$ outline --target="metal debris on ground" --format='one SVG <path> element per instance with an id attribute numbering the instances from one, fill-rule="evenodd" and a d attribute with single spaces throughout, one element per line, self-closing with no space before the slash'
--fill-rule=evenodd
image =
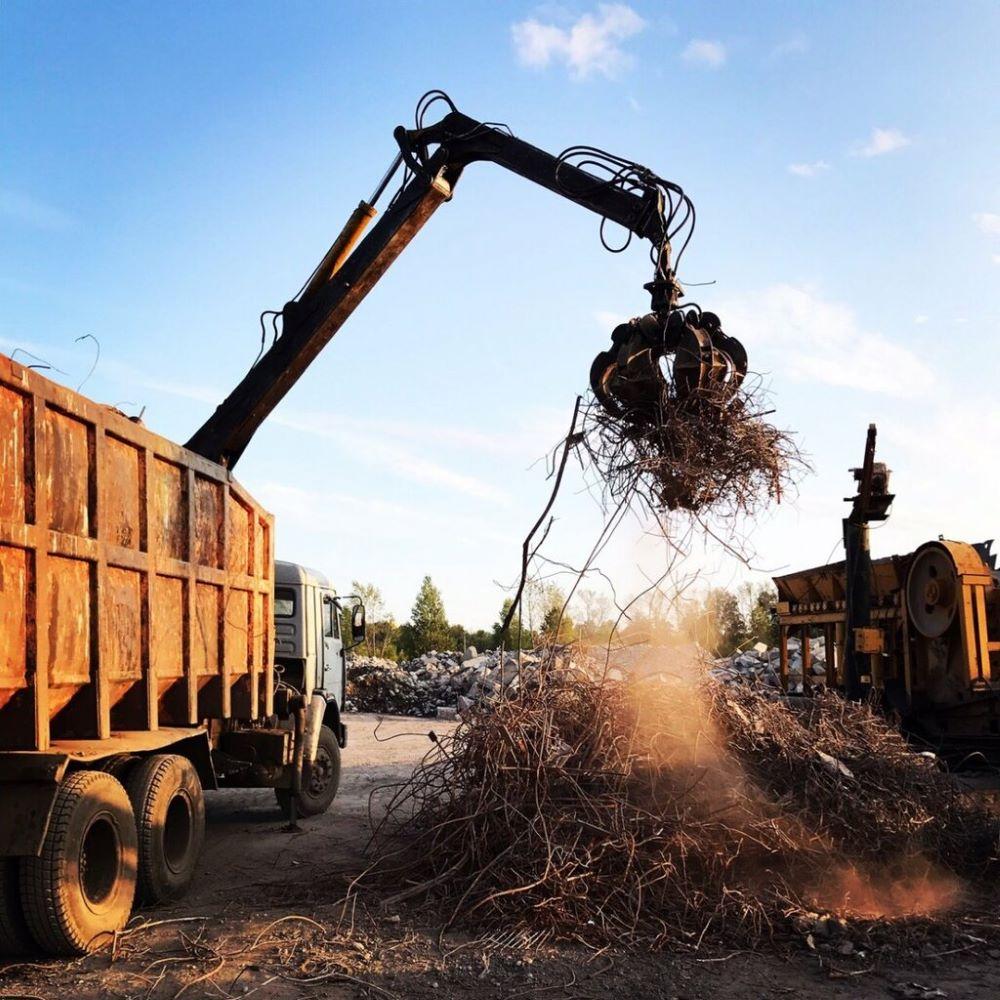
<path id="1" fill-rule="evenodd" d="M 428 900 L 445 918 L 445 926 L 546 930 L 556 937 L 601 947 L 610 943 L 697 946 L 703 941 L 755 941 L 787 930 L 794 914 L 836 912 L 855 917 L 898 916 L 900 932 L 961 898 L 933 892 L 965 875 L 985 872 L 996 856 L 997 821 L 962 802 L 943 773 L 909 750 L 888 724 L 864 706 L 848 706 L 833 695 L 818 698 L 812 714 L 801 715 L 757 688 L 656 678 L 608 683 L 541 671 L 513 694 L 499 696 L 489 709 L 475 707 L 453 735 L 440 737 L 412 778 L 396 788 L 373 837 L 374 864 L 357 887 L 376 885 L 391 893 L 385 903 L 393 910 L 406 900 Z M 889 911 L 878 913 L 858 895 L 865 885 L 879 885 L 879 875 L 901 883 L 884 888 Z M 829 767 L 817 750 L 851 772 Z"/>

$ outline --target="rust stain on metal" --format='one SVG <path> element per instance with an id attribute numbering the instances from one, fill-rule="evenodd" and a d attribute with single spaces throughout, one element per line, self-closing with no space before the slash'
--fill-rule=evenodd
<path id="1" fill-rule="evenodd" d="M 203 718 L 255 718 L 270 711 L 273 681 L 268 619 L 272 575 L 272 518 L 219 466 L 158 436 L 117 413 L 0 357 L 0 750 L 44 750 L 57 741 L 106 738 L 115 731 L 155 731 L 159 725 L 193 725 Z"/>

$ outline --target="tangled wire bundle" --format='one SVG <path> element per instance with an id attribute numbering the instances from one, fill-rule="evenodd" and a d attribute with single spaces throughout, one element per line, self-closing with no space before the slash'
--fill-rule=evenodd
<path id="1" fill-rule="evenodd" d="M 846 701 L 836 693 L 820 694 L 810 700 L 803 716 L 794 714 L 783 703 L 763 697 L 752 689 L 732 688 L 715 696 L 716 710 L 727 732 L 730 750 L 754 783 L 772 799 L 791 803 L 804 821 L 847 849 L 852 857 L 891 866 L 907 859 L 920 858 L 936 862 L 953 873 L 974 877 L 996 856 L 1000 829 L 995 818 L 960 795 L 954 780 L 930 758 L 912 751 L 900 733 L 867 705 Z"/>
<path id="2" fill-rule="evenodd" d="M 617 417 L 608 413 L 595 399 L 589 402 L 584 413 L 583 446 L 613 505 L 637 496 L 649 509 L 658 512 L 680 508 L 725 516 L 752 514 L 770 501 L 779 500 L 805 462 L 791 436 L 766 421 L 761 389 L 744 384 L 736 390 L 729 386 L 699 390 L 683 399 L 665 392 L 654 412 Z"/>
<path id="3" fill-rule="evenodd" d="M 395 890 L 387 905 L 411 898 L 431 899 L 453 921 L 478 928 L 511 930 L 602 946 L 614 942 L 659 946 L 705 939 L 751 941 L 771 933 L 788 915 L 816 905 L 817 872 L 899 852 L 919 850 L 935 862 L 953 861 L 971 826 L 985 832 L 988 820 L 962 807 L 928 766 L 894 742 L 884 724 L 865 709 L 839 712 L 824 701 L 817 707 L 823 747 L 891 750 L 878 765 L 858 766 L 849 779 L 810 747 L 810 725 L 760 694 L 653 681 L 631 684 L 551 678 L 473 714 L 452 736 L 441 739 L 409 781 L 396 789 L 372 841 L 377 859 L 368 877 Z M 964 864 L 983 863 L 986 836 L 980 836 L 978 855 L 964 855 Z"/>

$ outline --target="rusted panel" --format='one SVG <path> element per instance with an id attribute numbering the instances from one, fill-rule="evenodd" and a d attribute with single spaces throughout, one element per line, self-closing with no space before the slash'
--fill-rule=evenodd
<path id="1" fill-rule="evenodd" d="M 260 518 L 257 522 L 257 528 L 255 544 L 255 556 L 254 575 L 267 579 L 271 579 L 273 566 L 273 559 L 271 537 L 272 521 Z"/>
<path id="2" fill-rule="evenodd" d="M 222 588 L 209 584 L 198 583 L 195 587 L 195 619 L 194 636 L 191 653 L 194 672 L 197 677 L 220 673 L 219 648 L 219 641 L 222 604 Z"/>
<path id="3" fill-rule="evenodd" d="M 154 731 L 160 723 L 191 726 L 206 718 L 253 717 L 270 701 L 273 688 L 269 617 L 272 520 L 223 469 L 99 405 L 0 355 L 0 750 L 42 750 L 66 740 L 108 741 L 116 731 Z"/>
<path id="4" fill-rule="evenodd" d="M 151 600 L 151 620 L 152 634 L 151 651 L 153 671 L 157 679 L 162 682 L 174 681 L 185 676 L 184 638 L 185 628 L 185 580 L 158 575 L 153 580 Z"/>
<path id="5" fill-rule="evenodd" d="M 146 501 L 145 490 L 144 456 L 141 449 L 108 435 L 106 439 L 105 470 L 102 475 L 101 515 L 105 522 L 106 540 L 117 546 L 135 549 L 145 548 L 144 528 L 142 516 Z"/>
<path id="6" fill-rule="evenodd" d="M 244 590 L 230 589 L 228 597 L 225 620 L 225 652 L 226 664 L 232 674 L 246 674 L 250 667 L 250 631 L 252 627 L 250 594 Z"/>
<path id="7" fill-rule="evenodd" d="M 253 670 L 258 673 L 264 669 L 266 650 L 266 639 L 271 630 L 265 608 L 267 599 L 262 593 L 254 593 L 253 598 L 253 610 L 250 627 L 251 632 L 249 637 L 252 657 L 251 661 Z"/>
<path id="8" fill-rule="evenodd" d="M 155 554 L 181 561 L 188 559 L 188 530 L 186 469 L 172 463 L 157 459 L 153 461 L 152 477 L 151 517 L 154 539 L 153 545 Z"/>
<path id="9" fill-rule="evenodd" d="M 228 527 L 229 533 L 227 541 L 227 567 L 230 573 L 243 575 L 254 574 L 253 545 L 254 534 L 253 527 L 253 514 L 231 491 L 228 500 Z"/>
<path id="10" fill-rule="evenodd" d="M 108 566 L 104 579 L 105 587 L 105 599 L 102 610 L 102 631 L 101 635 L 102 665 L 110 681 L 117 682 L 132 680 L 137 681 L 142 678 L 142 629 L 144 607 L 142 579 L 138 572 Z"/>
<path id="11" fill-rule="evenodd" d="M 31 502 L 31 400 L 22 394 L 0 384 L 0 490 L 0 521 L 22 523 L 32 520 Z"/>
<path id="12" fill-rule="evenodd" d="M 222 568 L 222 534 L 223 514 L 222 487 L 220 483 L 202 476 L 195 476 L 194 541 L 195 561 L 200 565 Z"/>
<path id="13" fill-rule="evenodd" d="M 30 600 L 29 582 L 30 554 L 25 550 L 8 546 L 0 546 L 0 709 L 19 691 L 27 687 L 29 671 L 29 630 Z"/>
<path id="14" fill-rule="evenodd" d="M 48 452 L 45 463 L 43 482 L 49 499 L 50 525 L 54 530 L 80 536 L 90 536 L 93 522 L 92 499 L 92 429 L 84 422 L 61 412 L 50 408 L 46 413 Z"/>
<path id="15" fill-rule="evenodd" d="M 91 640 L 92 565 L 88 562 L 60 557 L 49 557 L 48 562 L 47 585 L 48 653 L 47 673 L 51 700 L 50 709 L 54 712 L 66 705 L 79 689 L 89 683 L 91 678 Z"/>

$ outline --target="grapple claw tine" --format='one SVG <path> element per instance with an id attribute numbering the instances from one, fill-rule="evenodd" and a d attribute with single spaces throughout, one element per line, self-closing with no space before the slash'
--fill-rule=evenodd
<path id="1" fill-rule="evenodd" d="M 683 400 L 699 394 L 723 407 L 729 394 L 736 391 L 747 373 L 747 355 L 741 343 L 723 332 L 719 318 L 711 313 L 675 309 L 664 318 L 662 313 L 653 313 L 617 327 L 612 336 L 613 348 L 597 355 L 591 368 L 590 380 L 594 395 L 611 416 L 641 423 L 655 418 L 656 409 L 671 397 Z M 660 365 L 661 358 L 673 354 L 671 377 L 669 383 Z"/>

